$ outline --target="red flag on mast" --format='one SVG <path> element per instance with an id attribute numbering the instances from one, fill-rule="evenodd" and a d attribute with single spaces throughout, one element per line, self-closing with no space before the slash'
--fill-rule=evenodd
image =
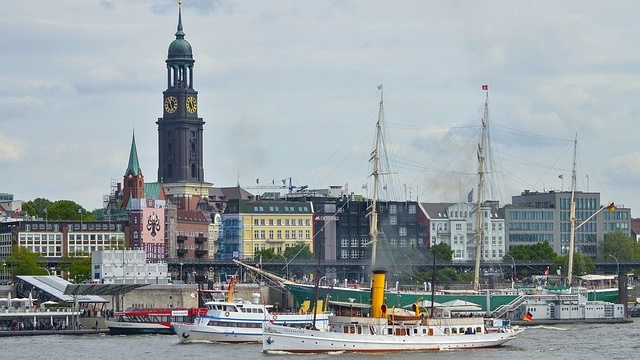
<path id="1" fill-rule="evenodd" d="M 488 91 L 488 84 L 482 84 L 482 90 L 487 91 Z"/>

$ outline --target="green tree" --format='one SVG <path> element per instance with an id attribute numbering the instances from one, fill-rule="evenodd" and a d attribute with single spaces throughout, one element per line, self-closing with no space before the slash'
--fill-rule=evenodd
<path id="1" fill-rule="evenodd" d="M 275 258 L 278 256 L 273 248 L 268 248 L 262 250 L 256 251 L 254 255 L 254 259 L 257 261 L 262 258 L 263 263 Z"/>
<path id="2" fill-rule="evenodd" d="M 595 272 L 595 264 L 590 256 L 574 253 L 573 262 L 573 274 L 577 275 L 581 275 Z M 563 276 L 567 276 L 568 262 L 568 255 L 560 256 L 555 258 L 553 262 L 552 272 L 561 267 Z"/>
<path id="3" fill-rule="evenodd" d="M 73 253 L 75 254 L 66 255 L 62 256 L 58 264 L 58 268 L 59 270 L 68 272 L 69 276 L 67 277 L 77 283 L 81 283 L 87 280 L 91 280 L 91 258 L 90 254 L 84 253 Z"/>
<path id="4" fill-rule="evenodd" d="M 285 249 L 282 255 L 289 261 L 294 259 L 299 260 L 309 260 L 314 258 L 313 254 L 310 250 L 308 245 L 302 244 L 298 244 L 298 245 L 291 247 Z"/>
<path id="5" fill-rule="evenodd" d="M 447 244 L 443 242 L 436 245 L 435 245 L 431 251 L 435 251 L 436 259 L 438 261 L 451 261 L 453 256 L 453 252 L 448 244 Z"/>
<path id="6" fill-rule="evenodd" d="M 632 236 L 628 236 L 620 229 L 616 229 L 616 231 L 605 235 L 603 240 L 599 245 L 599 254 L 603 260 L 612 255 L 619 259 L 627 259 L 636 260 L 640 259 L 640 245 Z"/>
<path id="7" fill-rule="evenodd" d="M 516 260 L 548 261 L 551 262 L 558 256 L 554 251 L 552 246 L 546 241 L 544 242 L 526 246 L 522 245 L 519 245 L 511 249 L 508 253 L 511 256 Z M 504 260 L 510 259 L 506 254 Z"/>
<path id="8" fill-rule="evenodd" d="M 27 247 L 13 246 L 11 251 L 11 255 L 6 258 L 5 262 L 7 265 L 7 270 L 11 272 L 13 276 L 26 275 L 47 275 L 46 264 L 42 258 L 41 254 L 31 252 Z"/>

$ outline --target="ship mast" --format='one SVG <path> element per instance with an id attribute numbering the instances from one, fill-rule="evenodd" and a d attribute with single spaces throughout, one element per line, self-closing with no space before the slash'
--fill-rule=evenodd
<path id="1" fill-rule="evenodd" d="M 486 136 L 488 113 L 488 87 L 482 86 L 486 93 L 484 116 L 482 120 L 482 133 L 480 142 L 477 153 L 478 163 L 478 187 L 476 203 L 476 251 L 475 258 L 474 283 L 474 291 L 480 291 L 480 283 L 479 279 L 480 275 L 480 261 L 482 253 L 483 224 L 483 220 L 481 208 L 483 200 L 484 188 L 484 166 L 485 158 Z"/>
<path id="2" fill-rule="evenodd" d="M 374 180 L 372 201 L 370 206 L 368 215 L 370 219 L 370 240 L 372 252 L 371 259 L 371 264 L 372 268 L 376 264 L 377 241 L 379 231 L 378 230 L 378 221 L 377 206 L 379 177 L 379 153 L 382 140 L 382 133 L 381 120 L 382 122 L 384 112 L 383 107 L 383 94 L 382 85 L 377 88 L 381 91 L 379 107 L 379 114 L 376 126 L 376 132 L 375 145 L 369 161 L 372 163 L 372 175 Z"/>
<path id="3" fill-rule="evenodd" d="M 576 134 L 574 144 L 573 163 L 571 188 L 570 211 L 569 219 L 570 223 L 570 228 L 569 251 L 567 277 L 568 286 L 572 286 L 573 261 L 575 240 L 576 220 L 575 210 L 576 210 L 575 196 L 576 180 L 576 164 L 577 142 L 577 132 Z"/>

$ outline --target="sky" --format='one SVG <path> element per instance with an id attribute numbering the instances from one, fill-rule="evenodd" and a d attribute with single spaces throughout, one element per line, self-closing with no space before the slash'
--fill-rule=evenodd
<path id="1" fill-rule="evenodd" d="M 640 153 L 636 128 L 640 110 L 640 8 L 635 1 L 502 1 L 350 0 L 336 1 L 288 0 L 262 1 L 184 0 L 182 6 L 185 38 L 193 46 L 195 88 L 198 92 L 199 114 L 204 120 L 204 179 L 218 187 L 241 185 L 257 195 L 287 179 L 296 189 L 341 186 L 354 193 L 372 196 L 370 154 L 373 147 L 381 97 L 389 168 L 381 198 L 416 199 L 422 202 L 462 202 L 477 184 L 478 164 L 476 156 L 486 98 L 488 102 L 487 184 L 485 198 L 507 203 L 523 191 L 570 190 L 576 138 L 576 190 L 599 192 L 603 206 L 613 202 L 639 216 Z M 166 61 L 168 46 L 175 37 L 178 14 L 178 0 L 25 0 L 4 3 L 0 17 L 1 45 L 0 98 L 0 190 L 24 201 L 40 198 L 75 201 L 90 210 L 100 208 L 113 183 L 123 181 L 134 131 L 140 163 L 146 182 L 157 181 L 158 154 L 157 119 L 163 115 L 162 93 L 166 88 Z"/>

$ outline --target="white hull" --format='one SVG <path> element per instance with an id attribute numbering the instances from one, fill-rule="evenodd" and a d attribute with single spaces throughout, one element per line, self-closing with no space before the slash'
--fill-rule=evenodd
<path id="1" fill-rule="evenodd" d="M 326 332 L 303 329 L 298 329 L 270 324 L 265 324 L 263 331 L 263 352 L 316 353 L 347 352 L 394 352 L 417 351 L 432 351 L 454 349 L 468 349 L 497 347 L 516 337 L 520 331 L 471 334 L 439 335 L 391 335 L 369 334 L 354 334 L 326 331 Z"/>
<path id="2" fill-rule="evenodd" d="M 181 342 L 201 342 L 224 343 L 258 343 L 262 342 L 262 333 L 263 323 L 272 323 L 297 327 L 310 327 L 313 321 L 313 314 L 308 314 L 304 315 L 296 314 L 277 315 L 275 320 L 266 320 L 250 316 L 253 314 L 244 314 L 244 317 L 235 318 L 215 316 L 207 316 L 199 318 L 192 324 L 182 323 L 173 323 L 172 327 Z M 328 321 L 328 314 L 318 314 L 316 320 L 316 327 L 321 328 L 325 328 Z"/>

